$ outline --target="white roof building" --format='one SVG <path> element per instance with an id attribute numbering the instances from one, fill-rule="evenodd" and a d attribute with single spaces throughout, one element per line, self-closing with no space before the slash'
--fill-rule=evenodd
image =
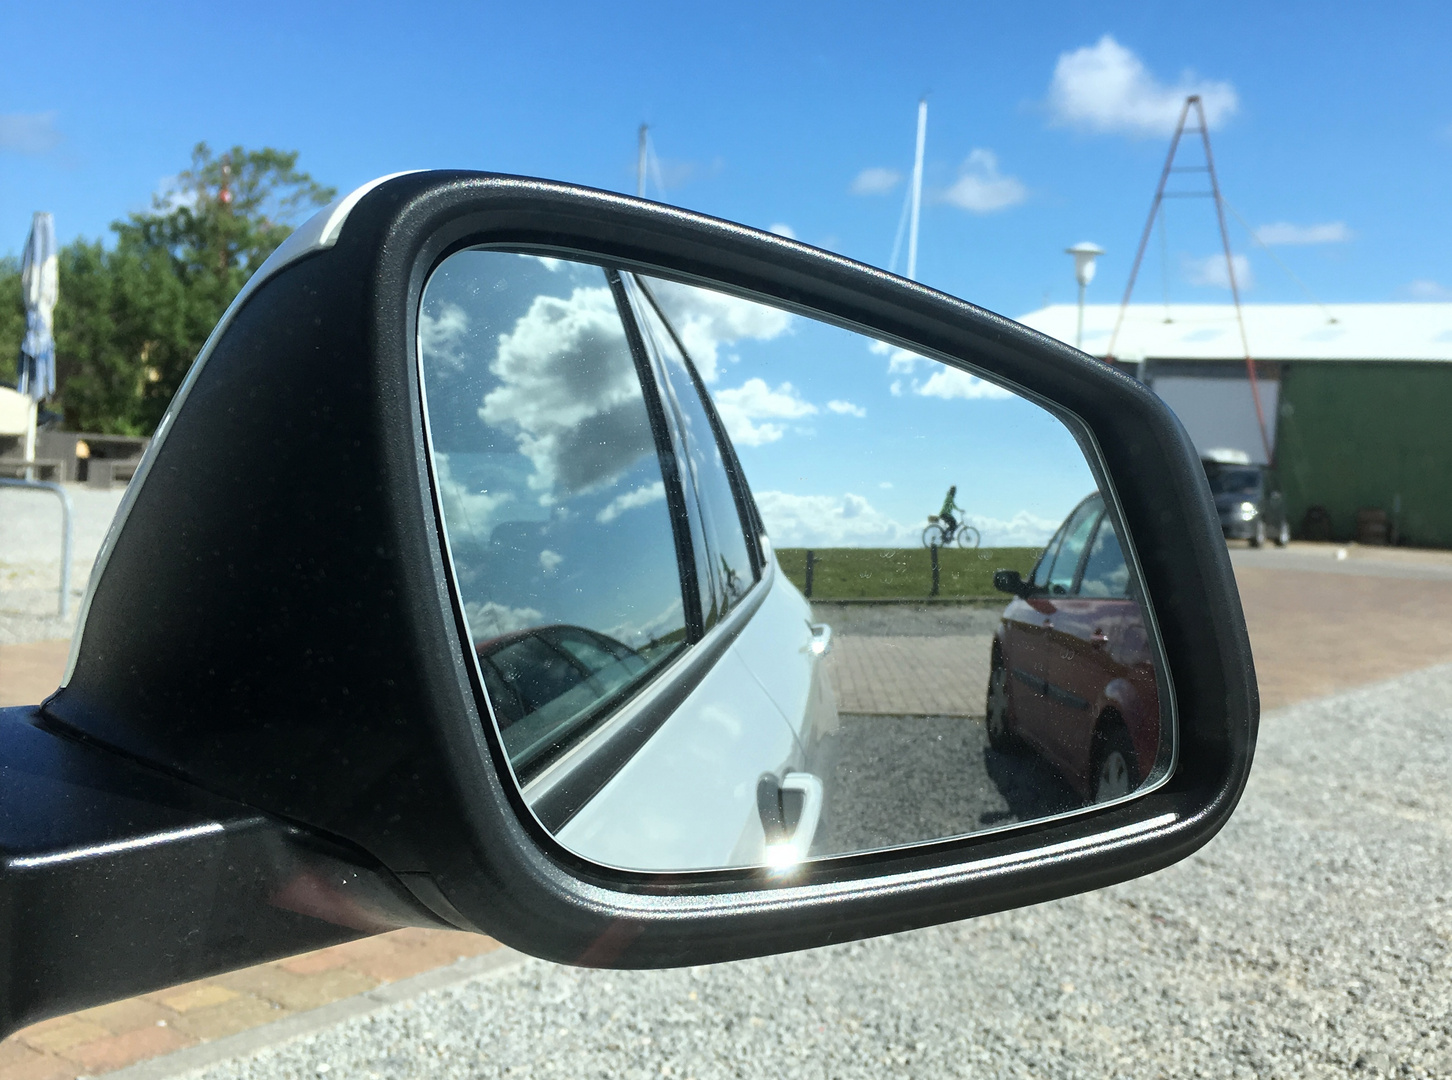
<path id="1" fill-rule="evenodd" d="M 1260 361 L 1328 361 L 1339 360 L 1452 361 L 1452 303 L 1358 303 L 1350 304 L 1242 304 L 1250 355 Z M 1162 304 L 1140 303 L 1128 306 L 1114 351 L 1115 360 L 1133 363 L 1148 360 L 1244 360 L 1244 351 L 1232 304 Z M 1018 321 L 1071 345 L 1076 340 L 1077 306 L 1057 303 L 1020 317 Z M 1094 304 L 1085 306 L 1083 350 L 1093 355 L 1104 355 L 1120 309 L 1119 304 Z"/>

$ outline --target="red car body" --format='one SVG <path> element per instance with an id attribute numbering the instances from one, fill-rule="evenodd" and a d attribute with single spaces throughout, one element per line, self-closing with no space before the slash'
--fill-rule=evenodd
<path id="1" fill-rule="evenodd" d="M 993 644 L 988 707 L 989 740 L 999 749 L 1030 747 L 1055 766 L 1077 792 L 1093 802 L 1131 792 L 1142 784 L 1155 766 L 1161 738 L 1161 708 L 1149 635 L 1111 519 L 1105 514 L 1102 496 L 1094 494 L 1079 504 L 1057 531 L 1027 582 L 1012 573 L 1000 585 L 1017 593 L 1004 610 Z M 1123 761 L 1127 791 L 1104 791 L 1101 776 L 1115 751 Z"/>

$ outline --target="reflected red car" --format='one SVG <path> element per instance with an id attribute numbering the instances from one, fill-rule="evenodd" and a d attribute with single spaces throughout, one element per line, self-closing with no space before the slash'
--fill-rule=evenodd
<path id="1" fill-rule="evenodd" d="M 1161 709 L 1148 630 L 1114 526 L 1098 493 L 1083 500 L 1060 526 L 1026 582 L 1016 571 L 998 571 L 994 586 L 1013 595 L 995 632 L 986 705 L 988 743 L 996 750 L 1017 753 L 1030 748 L 1056 767 L 1083 798 L 1098 803 L 1126 796 L 1141 786 L 1155 766 L 1161 739 Z"/>

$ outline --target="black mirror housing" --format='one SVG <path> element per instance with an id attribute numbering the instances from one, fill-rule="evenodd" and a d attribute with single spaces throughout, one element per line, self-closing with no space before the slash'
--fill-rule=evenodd
<path id="1" fill-rule="evenodd" d="M 1027 595 L 1030 587 L 1024 581 L 1019 571 L 1010 569 L 1001 569 L 996 571 L 993 576 L 993 586 L 997 591 L 1021 598 Z"/>
<path id="2" fill-rule="evenodd" d="M 249 286 L 204 351 L 163 423 L 96 572 L 68 682 L 43 708 L 43 725 L 327 839 L 406 888 L 424 918 L 491 934 L 510 946 L 560 962 L 625 968 L 701 964 L 827 944 L 982 914 L 1111 884 L 1174 863 L 1210 840 L 1236 806 L 1250 763 L 1259 711 L 1249 645 L 1221 532 L 1196 453 L 1172 413 L 1142 385 L 1111 367 L 1006 319 L 925 287 L 781 237 L 640 200 L 541 180 L 462 172 L 404 174 L 373 187 Z M 752 870 L 667 874 L 614 871 L 568 853 L 535 820 L 514 786 L 450 587 L 423 433 L 417 351 L 419 298 L 430 273 L 449 253 L 478 244 L 596 259 L 762 299 L 994 374 L 1078 423 L 1093 441 L 1135 540 L 1167 656 L 1180 727 L 1181 756 L 1168 783 L 1139 800 L 1074 817 L 981 836 L 806 863 L 788 878 Z M 998 571 L 994 588 L 1022 596 L 1018 573 Z"/>

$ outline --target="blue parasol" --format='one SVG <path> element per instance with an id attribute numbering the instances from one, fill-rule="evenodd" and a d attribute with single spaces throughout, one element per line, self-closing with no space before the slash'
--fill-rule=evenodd
<path id="1" fill-rule="evenodd" d="M 53 329 L 53 313 L 58 297 L 58 251 L 52 214 L 36 211 L 22 259 L 22 287 L 26 316 L 26 331 L 19 354 L 16 388 L 37 402 L 54 394 L 56 388 Z"/>

